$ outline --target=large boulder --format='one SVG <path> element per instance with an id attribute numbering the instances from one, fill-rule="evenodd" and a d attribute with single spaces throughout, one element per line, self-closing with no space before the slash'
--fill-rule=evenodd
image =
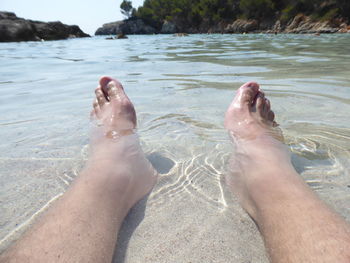
<path id="1" fill-rule="evenodd" d="M 109 35 L 128 34 L 152 34 L 156 33 L 156 29 L 150 26 L 145 24 L 142 19 L 128 19 L 130 20 L 119 21 L 105 24 L 101 27 L 96 30 L 95 35 Z"/>
<path id="2" fill-rule="evenodd" d="M 175 23 L 168 21 L 164 21 L 163 25 L 162 26 L 161 33 L 164 34 L 173 34 L 177 32 L 177 27 Z"/>
<path id="3" fill-rule="evenodd" d="M 18 18 L 14 13 L 6 12 L 0 12 L 0 42 L 28 41 L 51 40 L 58 40 L 70 38 L 75 37 L 86 37 L 90 36 L 86 34 L 77 26 L 71 26 L 63 24 L 60 22 L 51 22 L 47 23 L 43 22 L 28 20 L 22 18 Z"/>
<path id="4" fill-rule="evenodd" d="M 254 31 L 258 29 L 259 25 L 257 20 L 251 20 L 237 19 L 231 24 L 227 25 L 224 31 L 226 32 L 224 33 L 243 33 L 250 32 Z"/>

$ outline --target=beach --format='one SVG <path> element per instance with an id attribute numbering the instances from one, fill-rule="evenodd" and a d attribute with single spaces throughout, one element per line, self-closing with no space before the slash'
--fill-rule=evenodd
<path id="1" fill-rule="evenodd" d="M 151 193 L 131 210 L 121 229 L 113 262 L 268 262 L 263 241 L 256 226 L 226 187 L 224 180 L 228 159 L 232 151 L 231 143 L 223 126 L 224 113 L 239 86 L 248 81 L 257 81 L 270 99 L 287 144 L 291 150 L 293 165 L 313 190 L 326 202 L 350 222 L 350 126 L 348 113 L 350 109 L 350 61 L 349 34 L 320 35 L 201 35 L 178 38 L 170 35 L 129 36 L 129 39 L 108 41 L 103 37 L 45 42 L 0 43 L 1 74 L 0 79 L 0 183 L 1 187 L 0 200 L 0 251 L 2 251 L 25 231 L 40 214 L 63 194 L 79 173 L 87 159 L 90 127 L 89 115 L 98 78 L 104 74 L 119 78 L 136 109 L 138 118 L 138 132 L 144 151 L 160 174 L 157 184 Z"/>

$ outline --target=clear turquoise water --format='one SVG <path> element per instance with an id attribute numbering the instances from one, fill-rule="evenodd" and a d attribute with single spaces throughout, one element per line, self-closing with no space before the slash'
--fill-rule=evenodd
<path id="1" fill-rule="evenodd" d="M 225 214 L 240 209 L 236 205 L 231 206 L 223 192 L 222 178 L 230 148 L 227 136 L 223 128 L 223 115 L 237 88 L 246 81 L 254 80 L 259 82 L 271 100 L 277 119 L 292 150 L 294 165 L 312 188 L 327 202 L 350 221 L 350 214 L 350 49 L 350 35 L 323 35 L 319 37 L 307 35 L 194 35 L 187 37 L 168 36 L 131 36 L 126 40 L 108 41 L 101 37 L 48 42 L 0 43 L 0 225 L 0 237 L 2 249 L 30 222 L 31 217 L 43 208 L 47 202 L 64 191 L 77 174 L 86 157 L 89 127 L 89 112 L 98 78 L 102 75 L 109 75 L 117 78 L 122 82 L 138 113 L 139 131 L 144 149 L 151 157 L 163 174 L 148 203 L 159 208 L 165 203 L 176 200 L 199 202 Z"/>

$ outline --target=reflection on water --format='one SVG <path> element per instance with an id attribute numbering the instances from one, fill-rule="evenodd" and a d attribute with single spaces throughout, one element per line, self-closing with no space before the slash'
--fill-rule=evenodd
<path id="1" fill-rule="evenodd" d="M 223 127 L 223 115 L 235 91 L 242 83 L 252 80 L 258 81 L 270 98 L 288 145 L 293 153 L 293 163 L 309 185 L 337 210 L 350 220 L 350 124 L 348 114 L 350 110 L 350 35 L 325 35 L 320 37 L 304 35 L 194 35 L 183 38 L 176 38 L 172 36 L 133 36 L 123 41 L 106 41 L 102 38 L 80 39 L 39 43 L 5 43 L 0 45 L 0 63 L 1 67 L 0 86 L 0 182 L 2 189 L 0 196 L 1 208 L 0 217 L 2 248 L 41 209 L 51 200 L 62 193 L 75 178 L 86 157 L 88 140 L 89 114 L 94 89 L 100 75 L 110 75 L 121 79 L 138 112 L 139 130 L 144 150 L 162 175 L 148 202 L 148 206 L 160 207 L 170 202 L 204 202 L 212 209 L 226 213 L 231 209 L 226 200 L 222 181 L 230 148 L 229 142 Z"/>

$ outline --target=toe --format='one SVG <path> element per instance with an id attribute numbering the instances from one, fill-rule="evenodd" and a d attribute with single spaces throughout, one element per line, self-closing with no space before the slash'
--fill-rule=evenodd
<path id="1" fill-rule="evenodd" d="M 104 76 L 100 78 L 99 82 L 101 86 L 102 87 L 106 87 L 109 82 L 113 80 L 113 78 L 106 76 Z"/>
<path id="2" fill-rule="evenodd" d="M 262 117 L 264 117 L 264 111 L 266 102 L 264 96 L 264 94 L 259 92 L 257 96 L 256 102 L 255 107 L 256 105 L 256 112 Z"/>
<path id="3" fill-rule="evenodd" d="M 270 99 L 265 99 L 265 112 L 268 114 L 270 112 L 271 108 L 271 104 L 269 100 Z"/>
<path id="4" fill-rule="evenodd" d="M 268 114 L 268 120 L 272 122 L 274 121 L 275 115 L 273 111 L 269 111 Z"/>
<path id="5" fill-rule="evenodd" d="M 102 90 L 106 98 L 108 99 L 107 87 L 108 83 L 112 81 L 113 79 L 110 77 L 104 76 L 100 78 L 99 83 Z"/>
<path id="6" fill-rule="evenodd" d="M 259 87 L 259 92 L 258 93 L 262 95 L 262 97 L 266 98 L 265 97 L 265 92 L 261 89 Z"/>
<path id="7" fill-rule="evenodd" d="M 123 88 L 120 83 L 113 80 L 107 84 L 107 93 L 110 101 L 115 100 L 121 100 L 123 95 L 124 95 Z"/>
<path id="8" fill-rule="evenodd" d="M 94 110 L 98 110 L 96 109 L 100 107 L 99 106 L 97 99 L 95 99 L 93 103 L 93 106 Z"/>
<path id="9" fill-rule="evenodd" d="M 234 101 L 236 102 L 234 103 L 239 105 L 237 106 L 244 107 L 251 107 L 254 103 L 256 100 L 257 95 L 259 90 L 259 85 L 255 82 L 249 82 L 240 87 L 240 88 Z"/>
<path id="10" fill-rule="evenodd" d="M 100 107 L 103 107 L 107 101 L 107 100 L 100 86 L 95 90 L 95 92 L 97 101 Z"/>
<path id="11" fill-rule="evenodd" d="M 98 117 L 100 111 L 100 107 L 98 102 L 96 98 L 93 103 L 93 109 L 95 113 L 96 116 Z"/>
<path id="12" fill-rule="evenodd" d="M 95 109 L 91 110 L 90 115 L 90 119 L 95 119 L 96 115 L 95 114 L 95 110 L 93 110 Z"/>
<path id="13" fill-rule="evenodd" d="M 259 112 L 261 117 L 266 120 L 268 119 L 268 114 L 270 110 L 269 100 L 265 98 L 263 98 L 262 107 L 260 110 L 260 112 Z"/>
<path id="14" fill-rule="evenodd" d="M 106 96 L 107 100 L 116 99 L 123 97 L 124 94 L 125 95 L 123 87 L 121 83 L 117 80 L 110 77 L 101 77 L 100 81 L 99 82 L 104 95 Z"/>

